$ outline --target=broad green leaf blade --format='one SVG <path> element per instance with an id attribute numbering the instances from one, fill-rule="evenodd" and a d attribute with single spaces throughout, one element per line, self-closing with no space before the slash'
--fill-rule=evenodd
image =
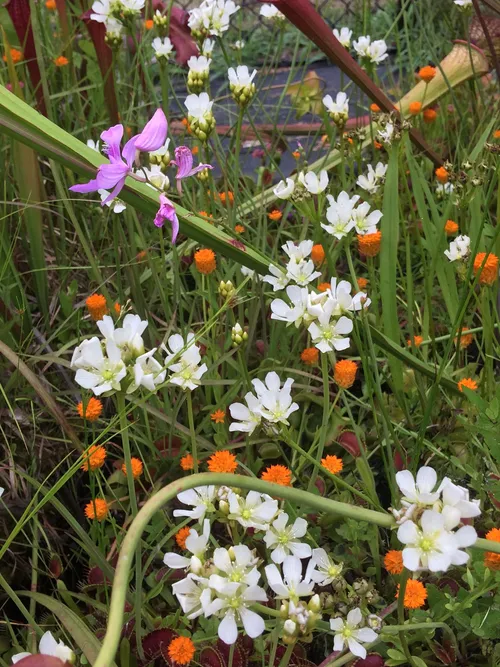
<path id="1" fill-rule="evenodd" d="M 41 593 L 34 592 L 22 591 L 19 595 L 31 598 L 51 611 L 59 620 L 80 650 L 81 650 L 91 665 L 94 663 L 101 648 L 100 643 L 94 634 L 76 614 L 65 605 L 58 600 Z M 116 667 L 116 663 L 112 662 L 109 667 Z"/>

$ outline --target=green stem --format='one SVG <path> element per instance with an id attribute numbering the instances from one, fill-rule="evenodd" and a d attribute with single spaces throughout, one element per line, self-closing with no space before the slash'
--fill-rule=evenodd
<path id="1" fill-rule="evenodd" d="M 319 464 L 322 458 L 327 435 L 329 416 L 329 410 L 330 406 L 329 399 L 330 398 L 329 391 L 328 355 L 325 353 L 321 353 L 321 364 L 323 384 L 323 410 L 321 430 L 316 459 Z M 317 476 L 318 468 L 314 466 L 308 486 L 308 491 L 311 491 L 315 484 Z"/>
<path id="2" fill-rule="evenodd" d="M 198 474 L 198 459 L 197 446 L 196 433 L 194 423 L 193 409 L 192 400 L 192 396 L 191 391 L 188 391 L 187 399 L 188 409 L 188 416 L 190 436 L 191 440 L 191 444 L 193 460 L 194 472 Z"/>
<path id="3" fill-rule="evenodd" d="M 401 576 L 398 597 L 397 613 L 399 625 L 403 627 L 405 622 L 404 600 L 407 583 L 410 576 L 410 571 L 405 568 Z M 405 635 L 405 629 L 401 629 L 398 633 L 402 648 L 408 662 L 411 667 L 415 667 L 415 664 L 412 658 Z"/>
<path id="4" fill-rule="evenodd" d="M 385 528 L 396 528 L 396 522 L 391 515 L 336 501 L 294 488 L 277 485 L 258 479 L 237 475 L 209 473 L 191 475 L 173 482 L 156 493 L 145 503 L 131 524 L 121 545 L 113 585 L 107 629 L 101 649 L 93 667 L 107 667 L 112 662 L 120 640 L 130 571 L 133 563 L 133 555 L 144 531 L 154 514 L 182 491 L 193 488 L 210 485 L 234 487 L 277 496 L 293 503 L 297 506 L 305 505 L 315 510 L 370 523 Z M 500 543 L 479 539 L 474 546 L 480 550 L 500 553 Z M 0 586 L 4 580 L 0 577 Z"/>

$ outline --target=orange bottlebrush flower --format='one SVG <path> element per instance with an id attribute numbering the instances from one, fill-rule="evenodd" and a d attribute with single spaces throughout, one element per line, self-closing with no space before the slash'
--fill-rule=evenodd
<path id="1" fill-rule="evenodd" d="M 194 258 L 196 267 L 200 273 L 205 274 L 211 274 L 216 268 L 216 262 L 215 253 L 210 249 L 205 248 L 199 250 L 194 254 Z"/>
<path id="2" fill-rule="evenodd" d="M 480 270 L 479 281 L 480 283 L 490 285 L 495 281 L 498 275 L 499 259 L 495 254 L 491 253 L 487 255 L 484 253 L 478 253 L 474 259 L 473 270 L 475 276 Z M 484 262 L 483 268 L 481 268 Z"/>
<path id="3" fill-rule="evenodd" d="M 54 64 L 58 67 L 63 67 L 69 64 L 69 59 L 62 55 L 54 59 Z"/>
<path id="4" fill-rule="evenodd" d="M 452 235 L 457 233 L 459 229 L 459 228 L 458 224 L 454 221 L 450 219 L 451 220 L 447 220 L 447 221 L 444 228 L 447 235 Z"/>
<path id="5" fill-rule="evenodd" d="M 137 261 L 140 262 L 144 261 L 147 257 L 147 252 L 146 250 L 142 250 L 137 253 L 136 258 Z"/>
<path id="6" fill-rule="evenodd" d="M 375 103 L 372 103 L 370 106 L 370 110 L 374 113 L 379 113 L 381 110 L 379 106 Z"/>
<path id="7" fill-rule="evenodd" d="M 45 5 L 47 9 L 47 10 L 52 11 L 56 10 L 57 7 L 56 2 L 55 0 L 46 0 Z"/>
<path id="8" fill-rule="evenodd" d="M 171 641 L 168 647 L 168 654 L 172 662 L 181 665 L 189 665 L 195 654 L 195 646 L 191 638 L 179 636 Z"/>
<path id="9" fill-rule="evenodd" d="M 79 402 L 77 406 L 77 410 L 80 417 L 92 422 L 96 421 L 102 413 L 103 409 L 103 405 L 101 401 L 94 397 L 90 397 L 85 406 L 84 406 L 83 402 Z"/>
<path id="10" fill-rule="evenodd" d="M 87 504 L 84 511 L 87 518 L 91 520 L 103 521 L 107 517 L 109 510 L 109 506 L 106 500 L 102 498 L 96 498 Z"/>
<path id="11" fill-rule="evenodd" d="M 404 596 L 404 607 L 410 609 L 417 609 L 423 606 L 427 598 L 427 592 L 425 587 L 420 581 L 413 579 L 409 579 L 406 584 Z M 395 598 L 397 599 L 399 595 L 400 586 L 399 583 Z"/>
<path id="12" fill-rule="evenodd" d="M 457 385 L 460 392 L 463 392 L 463 388 L 465 387 L 473 391 L 477 390 L 478 386 L 477 382 L 476 382 L 471 378 L 464 378 L 458 382 Z"/>
<path id="13" fill-rule="evenodd" d="M 359 253 L 368 257 L 374 257 L 378 255 L 380 251 L 381 241 L 382 235 L 380 231 L 378 231 L 370 234 L 358 235 L 358 247 Z"/>
<path id="14" fill-rule="evenodd" d="M 484 558 L 484 565 L 491 570 L 500 570 L 500 554 L 492 552 L 486 552 Z M 493 528 L 485 535 L 486 539 L 491 541 L 500 542 L 500 528 Z"/>
<path id="15" fill-rule="evenodd" d="M 143 471 L 143 463 L 139 458 L 135 457 L 131 457 L 131 466 L 133 478 L 136 479 L 142 475 Z M 126 462 L 124 462 L 122 465 L 122 471 L 126 476 L 127 472 Z"/>
<path id="16" fill-rule="evenodd" d="M 105 295 L 99 294 L 93 294 L 88 297 L 85 302 L 91 317 L 94 321 L 98 321 L 102 319 L 108 312 Z"/>
<path id="17" fill-rule="evenodd" d="M 208 460 L 208 469 L 210 472 L 223 473 L 234 473 L 238 465 L 236 460 L 236 456 L 227 450 L 223 450 L 214 453 Z"/>
<path id="18" fill-rule="evenodd" d="M 219 409 L 212 413 L 211 416 L 211 420 L 217 424 L 223 424 L 225 421 L 226 414 L 224 410 L 220 409 Z"/>
<path id="19" fill-rule="evenodd" d="M 10 55 L 13 62 L 13 63 L 17 63 L 23 60 L 23 52 L 17 49 L 11 47 L 10 51 Z M 3 57 L 3 61 L 7 63 L 7 57 L 5 54 Z"/>
<path id="20" fill-rule="evenodd" d="M 324 292 L 331 288 L 331 283 L 327 282 L 323 282 L 319 284 L 318 285 L 318 291 L 323 292 Z"/>
<path id="21" fill-rule="evenodd" d="M 319 350 L 315 347 L 310 347 L 304 349 L 301 354 L 301 360 L 307 365 L 312 366 L 318 363 L 319 354 Z"/>
<path id="22" fill-rule="evenodd" d="M 86 471 L 91 470 L 93 471 L 103 466 L 107 455 L 106 450 L 103 446 L 99 445 L 91 445 L 88 449 L 84 454 L 84 461 L 82 465 L 82 469 Z"/>
<path id="23" fill-rule="evenodd" d="M 350 388 L 354 383 L 357 370 L 357 364 L 350 360 L 340 360 L 335 364 L 334 371 L 334 379 L 338 386 L 345 389 Z"/>
<path id="24" fill-rule="evenodd" d="M 418 74 L 419 78 L 427 83 L 429 83 L 436 75 L 437 71 L 435 67 L 429 66 L 424 66 L 419 70 Z"/>
<path id="25" fill-rule="evenodd" d="M 273 209 L 269 214 L 268 212 L 268 218 L 273 221 L 278 221 L 282 218 L 282 214 L 283 215 L 281 211 L 277 209 Z"/>
<path id="26" fill-rule="evenodd" d="M 321 265 L 325 258 L 325 252 L 323 246 L 320 244 L 316 244 L 312 246 L 311 254 L 311 258 L 315 265 Z"/>
<path id="27" fill-rule="evenodd" d="M 343 468 L 343 464 L 342 459 L 334 455 L 327 455 L 325 458 L 321 459 L 321 464 L 326 470 L 335 475 L 341 472 Z"/>
<path id="28" fill-rule="evenodd" d="M 152 19 L 148 19 L 144 21 L 144 25 L 145 29 L 149 31 L 150 30 L 154 27 L 154 22 Z"/>
<path id="29" fill-rule="evenodd" d="M 368 287 L 369 283 L 369 280 L 363 277 L 361 277 L 357 279 L 357 283 L 358 287 L 360 290 L 364 290 Z"/>
<path id="30" fill-rule="evenodd" d="M 382 143 L 377 141 L 378 140 L 374 140 L 373 145 L 376 150 L 381 150 L 383 146 L 383 144 Z"/>
<path id="31" fill-rule="evenodd" d="M 418 115 L 421 111 L 422 110 L 422 106 L 421 102 L 416 101 L 411 103 L 410 102 L 409 109 L 410 114 L 414 115 Z"/>
<path id="32" fill-rule="evenodd" d="M 191 149 L 192 155 L 197 155 L 199 152 L 199 147 L 197 146 L 195 146 Z"/>
<path id="33" fill-rule="evenodd" d="M 245 231 L 245 227 L 242 225 L 236 225 L 235 228 L 235 232 L 239 234 L 244 233 Z"/>
<path id="34" fill-rule="evenodd" d="M 495 130 L 494 134 L 493 135 L 494 138 L 496 139 L 500 139 L 500 130 Z"/>
<path id="35" fill-rule="evenodd" d="M 434 109 L 425 109 L 423 113 L 423 117 L 424 123 L 428 124 L 432 124 L 437 118 L 437 111 Z"/>
<path id="36" fill-rule="evenodd" d="M 403 563 L 402 555 L 402 551 L 395 550 L 391 550 L 384 556 L 384 567 L 389 573 L 394 575 L 398 575 L 402 573 L 404 568 Z"/>
<path id="37" fill-rule="evenodd" d="M 295 159 L 299 159 L 301 156 L 301 155 L 300 151 L 294 151 L 293 150 L 292 155 Z"/>
<path id="38" fill-rule="evenodd" d="M 189 535 L 191 531 L 190 527 L 189 526 L 185 526 L 178 531 L 175 536 L 175 539 L 178 546 L 183 549 L 186 549 L 186 539 Z"/>
<path id="39" fill-rule="evenodd" d="M 187 454 L 181 458 L 180 463 L 182 470 L 187 471 L 192 470 L 194 467 L 194 459 L 192 455 L 191 454 Z"/>
<path id="40" fill-rule="evenodd" d="M 212 222 L 213 218 L 213 215 L 203 210 L 202 210 L 197 213 L 202 217 L 208 219 L 209 222 Z"/>
<path id="41" fill-rule="evenodd" d="M 463 327 L 461 331 L 460 342 L 460 348 L 467 348 L 473 341 L 473 335 L 472 333 L 468 333 L 468 329 L 464 327 Z M 454 338 L 455 342 L 455 344 L 458 340 L 458 336 Z"/>
<path id="42" fill-rule="evenodd" d="M 441 184 L 445 184 L 448 182 L 449 178 L 449 174 L 447 170 L 443 167 L 441 166 L 442 167 L 438 167 L 435 171 L 435 175 L 437 179 Z"/>
<path id="43" fill-rule="evenodd" d="M 119 316 L 121 312 L 121 307 L 119 303 L 117 302 L 116 301 L 113 307 L 113 308 L 116 314 L 117 315 Z"/>
<path id="44" fill-rule="evenodd" d="M 261 479 L 265 481 L 271 482 L 283 486 L 290 486 L 291 484 L 292 473 L 290 469 L 285 466 L 281 465 L 270 465 L 261 475 Z"/>
<path id="45" fill-rule="evenodd" d="M 414 344 L 415 347 L 419 347 L 422 343 L 424 339 L 423 338 L 423 337 L 419 335 L 415 335 L 412 340 L 411 338 L 407 340 L 407 346 L 411 348 Z"/>
<path id="46" fill-rule="evenodd" d="M 218 194 L 220 202 L 224 204 L 228 200 L 229 204 L 233 204 L 234 202 L 234 196 L 233 192 L 229 191 L 227 193 L 223 191 Z"/>

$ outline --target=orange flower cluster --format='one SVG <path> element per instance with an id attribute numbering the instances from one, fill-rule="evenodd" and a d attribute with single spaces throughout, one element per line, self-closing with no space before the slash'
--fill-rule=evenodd
<path id="1" fill-rule="evenodd" d="M 191 638 L 180 636 L 171 641 L 168 647 L 168 656 L 173 662 L 179 665 L 189 665 L 195 654 L 195 646 Z"/>
<path id="2" fill-rule="evenodd" d="M 77 404 L 77 410 L 80 417 L 90 422 L 94 422 L 98 420 L 103 410 L 103 405 L 101 401 L 94 397 L 90 397 L 85 406 L 82 401 Z"/>
<path id="3" fill-rule="evenodd" d="M 67 57 L 61 55 L 61 56 L 58 57 L 54 59 L 54 64 L 58 67 L 63 67 L 68 65 L 69 61 Z"/>
<path id="4" fill-rule="evenodd" d="M 144 21 L 144 25 L 145 29 L 149 31 L 149 30 L 153 29 L 154 25 L 154 21 L 152 19 L 148 19 Z"/>
<path id="5" fill-rule="evenodd" d="M 193 455 L 189 453 L 187 454 L 181 458 L 180 463 L 182 470 L 187 471 L 192 470 L 194 467 L 194 460 Z"/>
<path id="6" fill-rule="evenodd" d="M 452 235 L 457 233 L 459 229 L 459 225 L 454 221 L 450 219 L 446 223 L 444 229 L 447 235 Z"/>
<path id="7" fill-rule="evenodd" d="M 93 471 L 98 469 L 103 466 L 107 455 L 106 450 L 103 446 L 99 445 L 91 445 L 88 449 L 84 454 L 84 461 L 82 465 L 82 469 L 86 471 L 92 470 Z"/>
<path id="8" fill-rule="evenodd" d="M 447 170 L 443 166 L 439 167 L 435 170 L 435 175 L 439 183 L 444 184 L 448 182 L 449 178 L 449 174 Z"/>
<path id="9" fill-rule="evenodd" d="M 423 117 L 424 123 L 428 124 L 432 124 L 437 118 L 437 111 L 434 109 L 425 109 L 423 113 Z"/>
<path id="10" fill-rule="evenodd" d="M 425 66 L 419 69 L 418 74 L 419 78 L 427 83 L 433 80 L 436 75 L 437 71 L 436 67 L 430 66 Z"/>
<path id="11" fill-rule="evenodd" d="M 109 506 L 106 500 L 102 498 L 96 498 L 87 504 L 84 511 L 87 518 L 91 520 L 103 521 L 107 517 L 109 510 Z"/>
<path id="12" fill-rule="evenodd" d="M 233 192 L 229 191 L 227 193 L 223 191 L 218 194 L 219 199 L 222 204 L 224 204 L 227 202 L 232 205 L 234 202 L 234 196 Z"/>
<path id="13" fill-rule="evenodd" d="M 321 460 L 321 465 L 328 471 L 332 474 L 335 475 L 341 472 L 343 468 L 343 464 L 342 459 L 334 455 L 328 455 Z"/>
<path id="14" fill-rule="evenodd" d="M 463 388 L 465 387 L 473 391 L 477 390 L 478 386 L 478 384 L 471 378 L 464 378 L 458 382 L 457 385 L 460 392 L 463 392 Z"/>
<path id="15" fill-rule="evenodd" d="M 408 338 L 407 342 L 407 346 L 410 347 L 413 345 L 418 348 L 422 343 L 424 339 L 423 338 L 423 337 L 419 335 L 414 335 L 413 340 Z"/>
<path id="16" fill-rule="evenodd" d="M 410 114 L 414 115 L 418 115 L 421 112 L 422 108 L 422 103 L 417 101 L 413 102 L 411 102 L 409 106 L 409 110 Z"/>
<path id="17" fill-rule="evenodd" d="M 380 231 L 369 234 L 362 235 L 358 235 L 358 249 L 361 254 L 367 257 L 374 257 L 378 255 L 380 251 L 381 241 L 382 235 Z"/>
<path id="18" fill-rule="evenodd" d="M 140 459 L 135 457 L 131 457 L 131 466 L 133 478 L 136 479 L 142 475 L 143 471 L 143 464 Z M 123 473 L 127 476 L 127 469 L 125 461 L 121 468 Z"/>
<path id="19" fill-rule="evenodd" d="M 484 565 L 491 570 L 500 571 L 500 554 L 493 552 L 486 552 L 484 558 Z M 493 528 L 485 535 L 486 539 L 492 541 L 496 542 L 500 542 L 500 528 Z"/>
<path id="20" fill-rule="evenodd" d="M 327 282 L 323 282 L 319 284 L 318 285 L 318 291 L 323 292 L 327 291 L 331 287 L 331 283 Z"/>
<path id="21" fill-rule="evenodd" d="M 186 540 L 192 530 L 188 527 L 190 526 L 186 526 L 182 528 L 176 533 L 175 538 L 177 545 L 182 549 L 186 549 Z"/>
<path id="22" fill-rule="evenodd" d="M 474 260 L 473 267 L 474 275 L 476 275 L 480 272 L 478 280 L 481 284 L 492 285 L 498 277 L 499 259 L 495 254 L 491 253 L 487 254 L 483 252 L 477 254 Z M 481 268 L 484 262 L 483 268 Z"/>
<path id="23" fill-rule="evenodd" d="M 336 363 L 334 369 L 334 379 L 338 386 L 345 389 L 350 388 L 354 383 L 357 370 L 357 364 L 350 360 L 341 360 Z"/>
<path id="24" fill-rule="evenodd" d="M 283 215 L 281 211 L 277 209 L 273 209 L 269 214 L 268 212 L 268 218 L 272 221 L 278 221 L 282 218 L 282 214 Z"/>
<path id="25" fill-rule="evenodd" d="M 363 277 L 361 277 L 357 279 L 357 283 L 359 290 L 366 290 L 367 286 L 368 288 L 369 280 Z"/>
<path id="26" fill-rule="evenodd" d="M 225 421 L 226 414 L 224 410 L 219 409 L 210 415 L 211 419 L 211 420 L 217 424 L 223 424 Z"/>
<path id="27" fill-rule="evenodd" d="M 212 273 L 216 268 L 216 262 L 215 253 L 211 249 L 205 248 L 197 251 L 194 255 L 195 264 L 198 271 L 203 274 L 207 275 Z"/>
<path id="28" fill-rule="evenodd" d="M 235 232 L 239 234 L 241 234 L 245 232 L 245 228 L 243 225 L 239 225 L 239 224 L 235 226 Z"/>
<path id="29" fill-rule="evenodd" d="M 238 465 L 236 460 L 236 456 L 227 450 L 223 450 L 214 453 L 208 460 L 208 471 L 216 473 L 234 473 Z"/>
<path id="30" fill-rule="evenodd" d="M 265 481 L 274 483 L 283 486 L 290 486 L 291 484 L 292 473 L 290 469 L 285 466 L 281 465 L 272 465 L 267 468 L 261 475 L 261 479 Z"/>
<path id="31" fill-rule="evenodd" d="M 101 320 L 108 312 L 108 310 L 105 296 L 101 294 L 96 293 L 88 297 L 85 302 L 91 318 L 95 321 Z"/>
<path id="32" fill-rule="evenodd" d="M 375 103 L 372 103 L 370 106 L 370 110 L 374 113 L 379 113 L 381 110 L 379 106 Z"/>
<path id="33" fill-rule="evenodd" d="M 387 552 L 384 558 L 384 567 L 389 573 L 394 575 L 398 575 L 402 573 L 404 568 L 403 563 L 402 555 L 402 551 L 395 550 L 391 550 Z"/>
<path id="34" fill-rule="evenodd" d="M 460 348 L 466 349 L 473 341 L 473 335 L 472 333 L 468 333 L 468 329 L 464 327 L 463 327 L 461 331 L 460 342 Z M 455 343 L 457 343 L 459 337 L 455 337 Z"/>
<path id="35" fill-rule="evenodd" d="M 314 347 L 310 347 L 304 349 L 301 354 L 301 360 L 307 365 L 312 366 L 318 364 L 319 353 L 318 349 Z"/>
<path id="36" fill-rule="evenodd" d="M 11 47 L 10 52 L 10 56 L 12 60 L 13 63 L 18 63 L 23 60 L 23 52 L 17 49 Z M 3 57 L 3 62 L 7 62 L 8 59 L 6 54 L 4 54 Z"/>
<path id="37" fill-rule="evenodd" d="M 424 605 L 428 595 L 425 587 L 419 580 L 409 579 L 407 582 L 404 597 L 404 607 L 410 609 L 418 609 Z M 395 598 L 397 599 L 399 595 L 400 586 L 399 583 Z"/>
<path id="38" fill-rule="evenodd" d="M 323 247 L 321 244 L 313 245 L 311 252 L 311 258 L 315 265 L 319 266 L 324 262 L 325 256 L 325 252 Z"/>
<path id="39" fill-rule="evenodd" d="M 47 10 L 52 11 L 56 10 L 57 7 L 56 2 L 55 0 L 46 0 L 45 5 L 47 9 Z"/>

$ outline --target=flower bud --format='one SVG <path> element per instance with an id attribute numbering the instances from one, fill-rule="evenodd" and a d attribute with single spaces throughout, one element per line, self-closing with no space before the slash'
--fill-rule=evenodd
<path id="1" fill-rule="evenodd" d="M 284 632 L 289 635 L 294 635 L 296 632 L 297 627 L 295 622 L 290 619 L 289 619 L 285 621 L 284 626 Z"/>
<path id="2" fill-rule="evenodd" d="M 237 347 L 241 344 L 248 339 L 248 333 L 245 331 L 243 329 L 239 323 L 236 323 L 232 330 L 231 334 L 232 344 L 233 347 Z"/>
<path id="3" fill-rule="evenodd" d="M 321 603 L 320 598 L 318 594 L 314 594 L 311 598 L 307 606 L 309 610 L 315 612 L 319 612 L 321 609 Z"/>
<path id="4" fill-rule="evenodd" d="M 200 181 L 205 182 L 209 179 L 209 169 L 207 168 L 200 170 L 197 175 L 197 177 Z"/>
<path id="5" fill-rule="evenodd" d="M 285 619 L 289 617 L 288 616 L 289 606 L 287 601 L 283 601 L 280 608 L 280 617 Z"/>
<path id="6" fill-rule="evenodd" d="M 226 516 L 228 515 L 230 510 L 229 505 L 229 503 L 225 500 L 221 500 L 219 503 L 219 510 L 222 514 Z"/>
<path id="7" fill-rule="evenodd" d="M 168 26 L 169 20 L 168 16 L 161 14 L 158 9 L 153 17 L 153 23 L 157 30 L 158 34 L 162 37 L 166 36 L 168 33 Z"/>
<path id="8" fill-rule="evenodd" d="M 225 299 L 231 298 L 234 295 L 235 289 L 231 281 L 221 281 L 219 285 L 219 294 Z"/>
<path id="9" fill-rule="evenodd" d="M 233 546 L 230 546 L 228 549 L 228 554 L 232 562 L 234 562 L 236 559 L 236 554 L 235 554 Z"/>

